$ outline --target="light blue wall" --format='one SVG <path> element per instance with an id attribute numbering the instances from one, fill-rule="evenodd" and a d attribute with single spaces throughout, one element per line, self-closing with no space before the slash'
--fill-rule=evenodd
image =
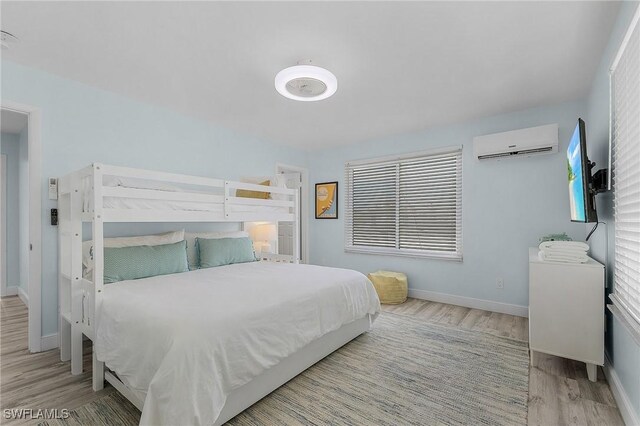
<path id="1" fill-rule="evenodd" d="M 42 219 L 43 223 L 42 306 L 42 330 L 43 336 L 57 331 L 57 229 L 49 225 L 49 209 L 57 206 L 55 202 L 47 199 L 47 178 L 59 176 L 96 162 L 205 176 L 238 179 L 244 176 L 267 175 L 275 173 L 275 162 L 304 165 L 306 160 L 304 153 L 266 140 L 238 133 L 158 107 L 146 104 L 4 60 L 2 64 L 2 99 L 39 107 L 42 112 Z M 118 232 L 132 233 L 133 227 L 119 227 Z"/>
<path id="2" fill-rule="evenodd" d="M 404 134 L 339 148 L 310 153 L 309 158 L 312 182 L 339 181 L 339 220 L 311 220 L 311 259 L 313 263 L 351 268 L 364 272 L 386 269 L 401 271 L 408 274 L 410 288 L 430 291 L 524 306 L 528 305 L 528 247 L 536 245 L 540 236 L 550 233 L 566 232 L 575 239 L 584 239 L 584 226 L 570 223 L 566 176 L 566 165 L 564 153 L 578 117 L 585 114 L 586 106 L 582 101 L 534 109 L 481 119 L 462 124 L 433 128 L 418 133 Z M 344 162 L 401 153 L 407 153 L 454 145 L 463 145 L 463 262 L 344 253 Z M 482 135 L 540 125 L 559 122 L 560 153 L 527 158 L 511 158 L 498 161 L 488 160 L 480 162 L 473 158 L 472 137 Z M 498 277 L 504 278 L 504 289 L 498 289 L 496 283 Z"/>
<path id="3" fill-rule="evenodd" d="M 588 112 L 586 121 L 588 145 L 588 153 L 591 160 L 597 163 L 596 169 L 607 167 L 609 151 L 609 70 L 639 2 L 623 2 L 615 25 L 595 78 L 588 100 Z M 606 343 L 607 353 L 638 416 L 640 419 L 640 344 L 634 340 L 627 328 L 607 311 L 607 324 Z M 615 284 L 613 279 L 614 263 L 614 234 L 615 228 L 613 218 L 613 194 L 610 192 L 598 195 L 597 204 L 599 219 L 607 223 L 607 226 L 601 226 L 592 237 L 590 244 L 592 248 L 591 255 L 607 265 L 608 294 L 612 291 Z"/>
<path id="4" fill-rule="evenodd" d="M 6 232 L 4 244 L 6 244 L 6 270 L 4 271 L 7 287 L 19 286 L 20 282 L 19 253 L 19 225 L 20 221 L 19 208 L 19 149 L 20 137 L 16 134 L 2 133 L 0 137 L 1 153 L 6 155 L 7 166 L 6 199 L 6 217 L 2 219 L 6 221 Z"/>

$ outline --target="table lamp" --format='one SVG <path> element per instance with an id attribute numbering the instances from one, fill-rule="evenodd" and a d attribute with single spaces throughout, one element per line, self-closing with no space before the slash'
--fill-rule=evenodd
<path id="1" fill-rule="evenodd" d="M 271 242 L 277 239 L 277 228 L 275 224 L 271 223 L 267 223 L 254 226 L 251 231 L 253 240 L 257 251 L 259 247 L 259 252 L 272 253 Z"/>

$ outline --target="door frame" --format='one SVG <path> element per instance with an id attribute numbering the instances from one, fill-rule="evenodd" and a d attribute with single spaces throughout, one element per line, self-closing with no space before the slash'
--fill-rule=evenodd
<path id="1" fill-rule="evenodd" d="M 7 289 L 8 284 L 5 279 L 6 271 L 6 262 L 7 252 L 6 244 L 4 244 L 6 232 L 6 209 L 7 185 L 6 181 L 7 177 L 7 156 L 1 153 L 0 157 L 1 161 L 0 166 L 0 217 L 1 221 L 0 226 L 0 297 L 9 296 Z"/>
<path id="2" fill-rule="evenodd" d="M 29 258 L 29 271 L 28 294 L 29 298 L 28 321 L 28 348 L 30 352 L 40 352 L 42 348 L 41 299 L 42 275 L 42 217 L 41 213 L 42 203 L 42 179 L 41 129 L 42 119 L 40 108 L 2 99 L 0 107 L 5 110 L 9 110 L 27 115 L 29 184 L 29 241 L 30 245 Z"/>
<path id="3" fill-rule="evenodd" d="M 275 172 L 277 176 L 283 171 L 291 171 L 300 173 L 302 181 L 301 194 L 301 204 L 300 219 L 302 223 L 301 230 L 302 245 L 301 250 L 301 263 L 309 263 L 309 172 L 307 168 L 281 163 L 276 163 Z"/>

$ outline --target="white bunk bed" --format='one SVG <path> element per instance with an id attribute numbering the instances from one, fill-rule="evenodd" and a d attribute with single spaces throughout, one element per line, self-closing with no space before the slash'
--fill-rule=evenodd
<path id="1" fill-rule="evenodd" d="M 71 360 L 71 374 L 82 374 L 82 347 L 83 335 L 94 341 L 96 334 L 95 315 L 102 303 L 104 260 L 104 224 L 112 222 L 234 222 L 239 223 L 261 221 L 277 222 L 281 221 L 294 222 L 294 245 L 296 252 L 291 256 L 261 254 L 261 259 L 282 262 L 298 263 L 299 257 L 299 200 L 297 191 L 285 188 L 129 168 L 94 163 L 90 166 L 60 178 L 58 198 L 59 222 L 59 322 L 61 361 Z M 228 395 L 225 405 L 214 424 L 222 424 L 327 355 L 369 329 L 376 314 L 369 314 L 321 337 L 289 356 Z M 94 348 L 93 361 L 93 391 L 103 389 L 105 379 L 142 411 L 144 402 L 98 359 Z M 82 249 L 84 221 L 92 223 L 92 231 L 94 266 L 90 276 L 83 278 Z M 261 199 L 237 197 L 235 191 L 240 189 L 278 194 L 274 199 Z"/>

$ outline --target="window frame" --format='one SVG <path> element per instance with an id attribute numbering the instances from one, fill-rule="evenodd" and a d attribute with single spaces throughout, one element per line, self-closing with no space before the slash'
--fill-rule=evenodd
<path id="1" fill-rule="evenodd" d="M 343 185 L 343 190 L 345 194 L 345 232 L 344 251 L 348 253 L 354 253 L 378 255 L 387 255 L 414 258 L 427 258 L 458 262 L 463 262 L 463 183 L 464 157 L 463 145 L 456 145 L 398 155 L 393 155 L 345 162 L 344 170 L 345 174 L 345 181 Z M 351 167 L 391 164 L 399 164 L 405 161 L 415 160 L 419 158 L 426 158 L 449 153 L 459 155 L 459 165 L 456 170 L 458 184 L 456 202 L 456 252 L 449 252 L 434 250 L 427 250 L 400 248 L 365 246 L 357 246 L 350 244 L 349 238 L 352 234 L 353 225 L 352 200 L 353 202 L 352 187 L 349 181 L 349 171 Z M 396 215 L 396 241 L 399 237 L 399 216 Z M 396 190 L 396 211 L 399 210 L 400 192 Z"/>
<path id="2" fill-rule="evenodd" d="M 618 208 L 621 200 L 615 186 L 622 184 L 617 180 L 616 165 L 618 159 L 616 158 L 618 141 L 615 130 L 616 125 L 616 98 L 615 75 L 620 62 L 627 51 L 627 47 L 633 36 L 640 37 L 636 31 L 640 31 L 640 5 L 636 10 L 622 42 L 609 70 L 609 94 L 610 98 L 609 137 L 609 188 L 613 190 L 614 228 L 617 228 L 620 221 L 618 217 Z M 637 306 L 625 297 L 624 292 L 618 290 L 622 276 L 628 276 L 628 265 L 620 261 L 620 255 L 619 250 L 627 250 L 618 239 L 624 239 L 615 231 L 614 242 L 613 280 L 614 284 L 613 291 L 609 296 L 614 305 L 613 313 L 633 330 L 640 336 L 640 305 Z M 633 287 L 627 282 L 625 286 L 630 288 L 629 292 L 633 291 L 637 292 L 639 288 Z M 632 112 L 626 111 L 623 115 L 628 115 Z M 626 198 L 627 194 L 622 200 L 628 202 Z M 624 212 L 625 216 L 631 212 Z M 639 277 L 630 277 L 632 280 Z M 625 168 L 631 168 L 627 164 Z M 630 143 L 624 139 L 625 143 Z M 630 221 L 626 221 L 627 226 Z"/>

